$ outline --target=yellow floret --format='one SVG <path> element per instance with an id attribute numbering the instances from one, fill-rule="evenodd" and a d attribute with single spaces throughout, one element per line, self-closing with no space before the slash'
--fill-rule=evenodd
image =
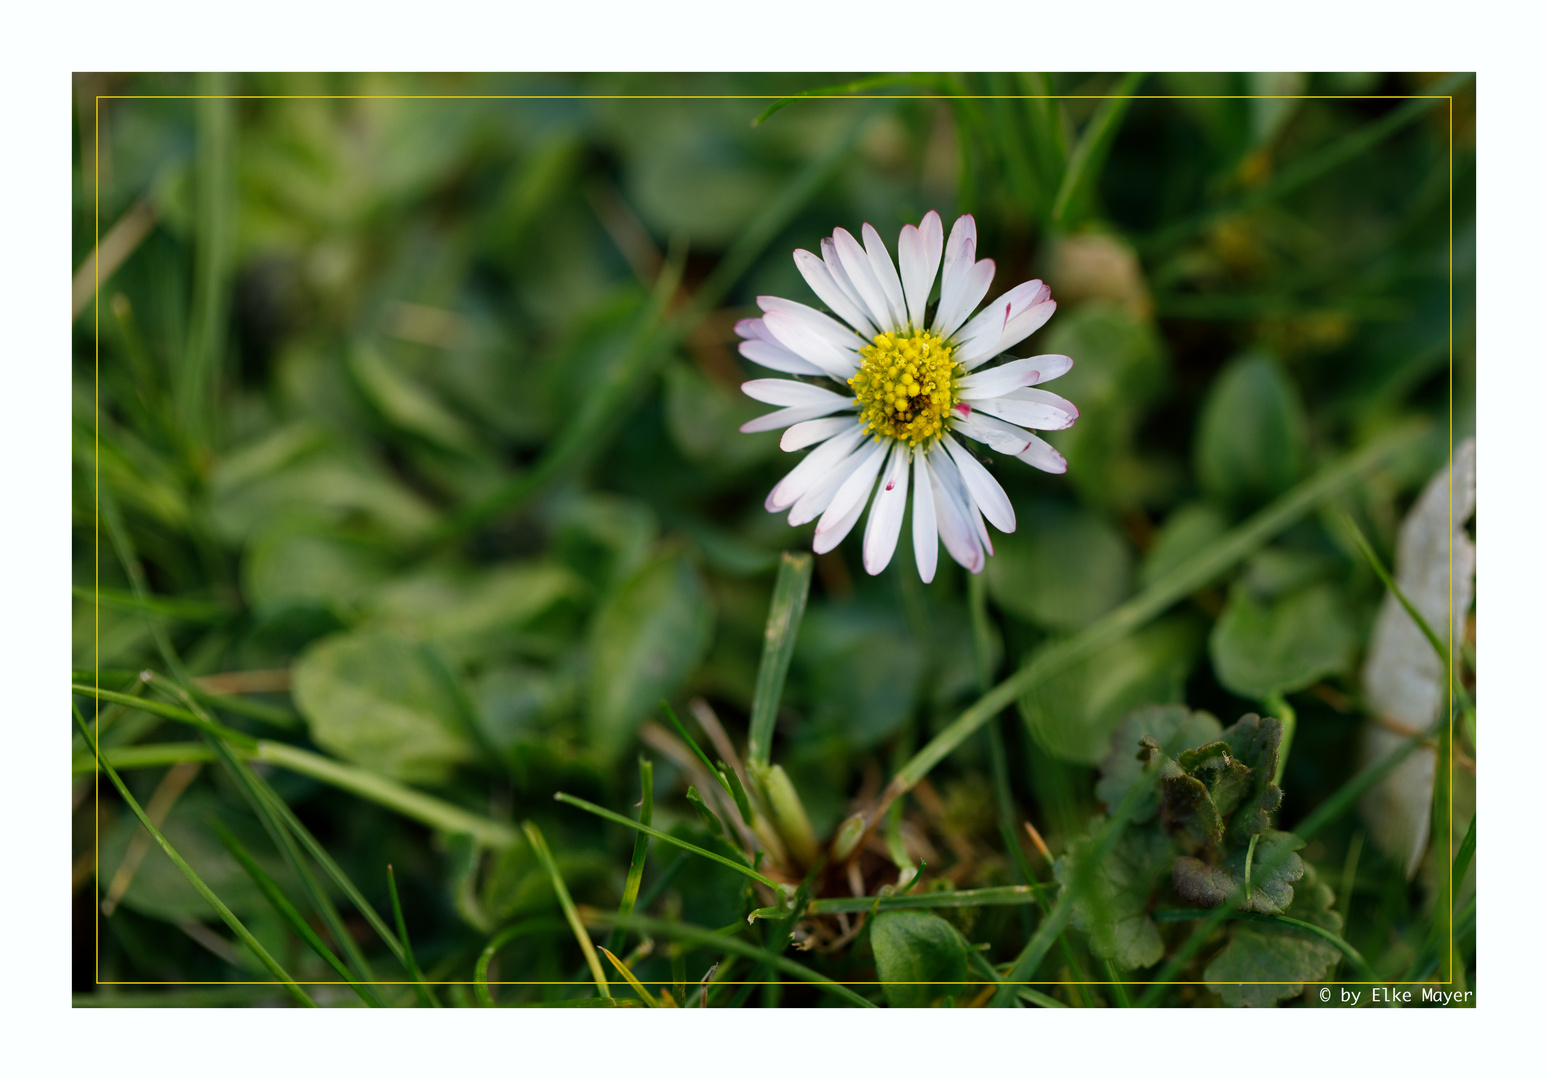
<path id="1" fill-rule="evenodd" d="M 960 373 L 951 357 L 953 349 L 937 334 L 926 331 L 908 337 L 894 332 L 881 333 L 860 350 L 862 369 L 847 381 L 856 394 L 862 425 L 876 438 L 887 437 L 916 445 L 941 436 L 947 415 L 955 403 L 955 379 Z"/>

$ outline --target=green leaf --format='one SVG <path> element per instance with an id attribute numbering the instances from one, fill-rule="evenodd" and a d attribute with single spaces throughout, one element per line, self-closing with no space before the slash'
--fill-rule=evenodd
<path id="1" fill-rule="evenodd" d="M 1250 353 L 1230 363 L 1216 378 L 1202 408 L 1195 441 L 1195 467 L 1206 492 L 1232 505 L 1258 505 L 1286 491 L 1300 476 L 1306 451 L 1306 419 L 1297 391 L 1277 363 L 1263 354 Z"/>
<path id="2" fill-rule="evenodd" d="M 1141 587 L 1147 588 L 1187 561 L 1196 552 L 1210 546 L 1229 530 L 1229 520 L 1219 508 L 1209 503 L 1195 502 L 1181 505 L 1169 515 L 1156 534 L 1140 568 L 1139 581 Z"/>
<path id="3" fill-rule="evenodd" d="M 885 983 L 884 992 L 890 1005 L 897 1008 L 928 1007 L 948 995 L 960 997 L 964 989 L 960 984 L 968 975 L 969 958 L 963 940 L 951 925 L 939 916 L 917 911 L 879 911 L 871 921 L 871 942 L 876 961 L 879 980 Z"/>
<path id="4" fill-rule="evenodd" d="M 508 563 L 479 573 L 452 567 L 429 567 L 383 586 L 371 607 L 372 621 L 419 639 L 436 642 L 453 661 L 464 662 L 493 653 L 508 643 L 511 633 L 568 599 L 586 594 L 586 583 L 565 568 L 549 562 Z"/>
<path id="5" fill-rule="evenodd" d="M 1106 858 L 1096 867 L 1086 888 L 1075 901 L 1072 918 L 1076 928 L 1090 935 L 1091 950 L 1126 970 L 1158 963 L 1164 951 L 1159 929 L 1147 913 L 1151 895 L 1172 867 L 1175 850 L 1165 834 L 1153 827 L 1130 829 L 1122 835 Z M 1085 857 L 1092 841 L 1084 836 L 1054 863 L 1054 876 L 1065 889 L 1073 887 L 1075 861 Z"/>
<path id="6" fill-rule="evenodd" d="M 667 553 L 654 559 L 626 581 L 603 603 L 595 618 L 591 638 L 592 657 L 591 690 L 587 727 L 592 747 L 609 761 L 625 751 L 644 715 L 663 697 L 673 693 L 703 656 L 710 640 L 714 617 L 710 599 L 692 566 L 681 553 Z"/>
<path id="7" fill-rule="evenodd" d="M 1342 953 L 1332 944 L 1295 927 L 1255 921 L 1234 923 L 1230 943 L 1207 966 L 1204 973 L 1210 989 L 1218 993 L 1228 1006 L 1266 1007 L 1301 992 L 1303 984 L 1324 981 Z M 1314 870 L 1306 864 L 1305 875 L 1296 890 L 1296 901 L 1286 914 L 1337 933 L 1343 920 L 1331 908 L 1334 899 L 1332 889 L 1318 880 Z"/>
<path id="8" fill-rule="evenodd" d="M 1216 907 L 1224 903 L 1234 890 L 1243 884 L 1247 853 L 1250 846 L 1254 853 L 1251 895 L 1240 905 L 1242 909 L 1268 914 L 1286 914 L 1295 894 L 1294 884 L 1302 878 L 1306 865 L 1295 852 L 1306 842 L 1294 833 L 1270 831 L 1263 834 L 1257 845 L 1241 844 L 1218 866 L 1191 856 L 1178 856 L 1173 871 L 1173 885 L 1184 899 L 1199 906 Z"/>
<path id="9" fill-rule="evenodd" d="M 243 591 L 247 600 L 259 614 L 268 615 L 295 607 L 317 607 L 329 609 L 341 617 L 351 617 L 392 570 L 390 556 L 382 547 L 362 540 L 316 532 L 298 523 L 283 523 L 260 534 L 249 546 L 243 564 Z"/>
<path id="10" fill-rule="evenodd" d="M 338 755 L 399 780 L 432 783 L 445 780 L 455 766 L 473 758 L 468 721 L 453 676 L 426 646 L 383 631 L 357 631 L 327 638 L 311 646 L 296 662 L 293 679 L 293 694 L 317 744 Z"/>
<path id="11" fill-rule="evenodd" d="M 1215 671 L 1223 686 L 1243 696 L 1258 699 L 1305 688 L 1321 678 L 1345 669 L 1355 645 L 1355 633 L 1337 588 L 1324 582 L 1265 602 L 1240 585 L 1233 589 L 1226 609 L 1211 632 L 1209 646 Z"/>
<path id="12" fill-rule="evenodd" d="M 358 343 L 349 353 L 349 368 L 363 394 L 389 425 L 442 448 L 470 453 L 478 451 L 477 442 L 467 426 L 428 390 L 387 362 L 375 348 Z"/>
<path id="13" fill-rule="evenodd" d="M 1141 706 L 1178 700 L 1200 642 L 1199 628 L 1186 616 L 1161 621 L 1119 640 L 1043 682 L 1020 698 L 1021 711 L 1034 736 L 1049 752 L 1065 760 L 1095 765 L 1109 752 L 1112 734 L 1126 714 Z"/>
<path id="14" fill-rule="evenodd" d="M 1015 532 L 996 539 L 995 557 L 989 560 L 985 574 L 990 595 L 1002 609 L 1035 624 L 1057 630 L 1079 630 L 1119 604 L 1128 595 L 1131 570 L 1130 548 L 1120 532 L 1103 519 L 1083 509 L 1046 499 L 1019 509 L 1018 520 L 1024 524 Z"/>
<path id="15" fill-rule="evenodd" d="M 1140 740 L 1147 736 L 1154 739 L 1166 756 L 1175 757 L 1186 748 L 1212 741 L 1220 735 L 1220 722 L 1208 712 L 1191 711 L 1184 705 L 1144 706 L 1126 715 L 1111 739 L 1111 749 L 1100 765 L 1100 776 L 1095 791 L 1097 798 L 1109 808 L 1117 805 L 1130 788 L 1142 776 L 1144 765 L 1141 755 Z M 1151 819 L 1157 809 L 1157 799 L 1152 797 L 1135 812 L 1133 820 L 1143 822 Z"/>

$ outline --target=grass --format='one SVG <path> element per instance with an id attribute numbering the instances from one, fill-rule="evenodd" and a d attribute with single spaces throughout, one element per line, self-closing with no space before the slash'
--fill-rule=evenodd
<path id="1" fill-rule="evenodd" d="M 1312 98 L 1250 101 L 1256 76 L 897 73 L 817 81 L 787 76 L 478 76 L 469 85 L 494 93 L 751 93 L 765 101 L 104 100 L 103 132 L 76 128 L 75 266 L 91 266 L 98 196 L 114 263 L 75 323 L 74 854 L 120 880 L 109 915 L 77 903 L 75 1004 L 134 1007 L 158 1004 L 546 1007 L 874 1007 L 895 999 L 880 969 L 903 962 L 950 1007 L 1213 1006 L 1249 989 L 1211 976 L 1221 956 L 1272 930 L 1331 960 L 1276 985 L 1387 981 L 1475 988 L 1475 650 L 1469 628 L 1449 669 L 1460 712 L 1365 759 L 1364 655 L 1385 592 L 1417 611 L 1387 568 L 1413 498 L 1472 427 L 1471 76 L 1285 76 Z M 1049 435 L 1070 471 L 1047 476 L 985 451 L 1021 522 L 976 577 L 944 558 L 932 584 L 919 582 L 906 541 L 881 575 L 863 572 L 859 531 L 826 556 L 761 502 L 795 458 L 737 426 L 752 416 L 735 327 L 771 295 L 813 302 L 787 254 L 868 220 L 889 240 L 928 209 L 975 215 L 979 255 L 997 261 L 991 297 L 1040 276 L 1061 306 L 1021 354 L 1068 353 L 1075 368 L 1051 387 L 1081 409 L 1074 428 Z M 1185 906 L 1165 866 L 1132 897 L 1116 885 L 1148 836 L 1170 837 L 1150 779 L 1108 796 L 1136 749 L 1112 740 L 1125 715 L 1177 703 L 1230 723 L 1262 707 L 1286 722 L 1272 827 L 1302 839 L 1300 905 L 1328 883 L 1332 910 L 1237 911 L 1249 880 L 1213 910 Z M 76 94 L 382 93 L 366 76 L 78 76 Z M 1463 752 L 1428 788 L 1401 791 L 1430 821 L 1414 876 L 1369 793 L 1413 782 L 1404 763 L 1441 743 Z M 1116 952 L 1092 926 L 1129 901 L 1155 953 Z M 97 983 L 244 981 L 262 970 L 274 985 L 151 992 Z M 386 92 L 456 93 L 438 76 L 403 76 Z M 1250 883 L 1287 869 L 1253 839 Z M 908 928 L 903 955 L 882 958 L 879 925 Z"/>

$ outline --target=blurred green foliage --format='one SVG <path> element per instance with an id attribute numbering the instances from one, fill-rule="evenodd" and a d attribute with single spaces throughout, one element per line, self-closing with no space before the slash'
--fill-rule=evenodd
<path id="1" fill-rule="evenodd" d="M 539 823 L 578 902 L 615 907 L 634 838 L 552 801 L 565 788 L 623 812 L 638 800 L 634 758 L 657 702 L 704 697 L 742 753 L 778 552 L 811 543 L 761 503 L 794 458 L 736 426 L 762 410 L 737 391 L 757 370 L 737 355 L 732 327 L 766 293 L 813 302 L 788 255 L 834 230 L 871 221 L 887 238 L 929 209 L 977 216 L 981 252 L 998 263 L 994 294 L 1035 275 L 1049 282 L 1060 311 L 1028 348 L 1075 358 L 1055 389 L 1082 411 L 1074 428 L 1051 435 L 1071 469 L 1055 478 L 1002 459 L 991 466 L 1017 507 L 1018 533 L 996 537 L 978 643 L 964 574 L 950 562 L 924 587 L 905 548 L 880 577 L 864 574 L 856 542 L 820 558 L 778 718 L 775 750 L 822 839 L 983 686 L 1102 616 L 1327 462 L 1418 415 L 1435 421 L 1425 442 L 1340 497 L 1386 553 L 1411 495 L 1473 426 L 1473 152 L 1470 83 L 1448 133 L 1445 107 L 1365 98 L 1088 100 L 1066 95 L 1418 94 L 1432 82 L 1403 75 L 928 75 L 886 86 L 912 100 L 799 100 L 752 125 L 772 97 L 842 82 L 842 75 L 318 76 L 77 76 L 73 263 L 90 274 L 94 247 L 141 206 L 154 224 L 110 266 L 74 324 L 75 668 L 162 669 L 150 618 L 196 677 L 253 675 L 250 701 L 298 711 L 306 726 L 285 736 L 481 815 Z M 1301 731 L 1284 782 L 1290 824 L 1352 775 L 1361 709 L 1356 669 L 1382 589 L 1336 526 L 1298 524 L 1239 571 L 1022 698 L 993 735 L 966 743 L 883 832 L 958 888 L 1014 883 L 1035 851 L 1008 849 L 1032 819 L 1056 853 L 1069 850 L 1107 794 L 1093 785 L 1120 722 L 1137 707 L 1182 702 L 1229 719 L 1289 694 Z M 554 908 L 546 876 L 527 852 L 473 853 L 376 804 L 281 770 L 271 781 L 382 911 L 386 862 L 395 864 L 417 956 L 431 979 L 467 979 L 492 926 Z M 234 980 L 240 971 L 177 927 L 203 903 L 153 851 L 101 933 L 101 979 Z M 897 911 L 878 916 L 847 950 L 801 957 L 833 978 L 968 978 L 967 945 L 939 916 Z M 1412 949 L 1427 927 L 1425 889 L 1367 850 L 1339 897 L 1346 934 L 1370 956 Z M 260 916 L 255 891 L 201 820 L 253 823 L 233 785 L 210 768 L 176 805 L 166 832 L 239 914 Z M 653 843 L 640 908 L 714 928 L 743 920 L 747 879 Z M 509 979 L 586 981 L 575 940 L 562 930 L 513 939 L 499 960 Z M 155 614 L 91 599 L 133 585 L 99 521 L 97 481 L 118 506 L 154 596 L 186 606 Z M 656 827 L 711 849 L 710 831 L 682 797 L 686 767 L 654 752 Z M 662 943 L 635 967 L 644 978 L 695 984 L 711 960 Z M 104 746 L 177 739 L 170 722 L 105 711 Z M 1008 962 L 1023 945 L 1026 924 L 987 907 L 972 932 Z M 668 318 L 713 284 L 708 313 L 675 330 L 652 314 L 652 290 L 678 272 Z M 1276 978 L 1238 932 L 1207 978 Z M 295 970 L 326 976 L 270 913 L 253 931 Z M 1335 878 L 1358 825 L 1350 819 L 1302 855 Z M 104 798 L 102 868 L 109 877 L 135 824 Z M 728 982 L 710 1003 L 817 1003 L 810 987 L 742 993 Z M 92 989 L 92 908 L 81 889 L 76 988 Z M 1050 954 L 1047 971 L 1091 975 L 1106 944 Z M 964 999 L 961 988 L 888 988 L 895 1006 Z M 1122 956 L 1149 965 L 1171 927 L 1148 924 Z M 565 986 L 503 987 L 502 1000 L 562 1000 Z M 639 100 L 648 94 L 765 95 L 764 100 Z M 223 710 L 222 721 L 260 736 L 276 734 L 254 718 Z M 867 853 L 866 889 L 897 868 Z M 410 101 L 411 94 L 567 96 Z M 771 977 L 744 958 L 720 980 Z M 712 277 L 729 252 L 746 261 L 727 281 Z M 126 774 L 148 802 L 156 772 Z M 1240 1003 L 1189 989 L 1178 1001 Z"/>

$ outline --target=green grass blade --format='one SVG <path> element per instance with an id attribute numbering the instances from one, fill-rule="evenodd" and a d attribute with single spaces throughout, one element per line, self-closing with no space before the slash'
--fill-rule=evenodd
<path id="1" fill-rule="evenodd" d="M 536 825 L 530 822 L 523 823 L 523 829 L 533 850 L 538 857 L 549 877 L 565 917 L 573 932 L 594 978 L 599 994 L 604 998 L 611 998 L 609 986 L 589 934 L 582 922 L 573 901 L 544 838 Z"/>
<path id="2" fill-rule="evenodd" d="M 1171 572 L 1081 632 L 1045 650 L 973 704 L 909 760 L 866 813 L 866 829 L 872 827 L 892 800 L 908 791 L 935 766 L 976 731 L 1025 692 L 1126 636 L 1237 564 L 1320 503 L 1400 451 L 1409 448 L 1421 438 L 1429 425 L 1404 425 L 1322 470 L 1216 541 L 1203 548 Z"/>
<path id="3" fill-rule="evenodd" d="M 1150 792 L 1153 779 L 1160 769 L 1160 758 L 1146 766 L 1141 777 L 1129 790 L 1103 826 L 1083 858 L 1077 861 L 1073 881 L 1061 891 L 1059 898 L 1022 951 L 1004 981 L 1007 985 L 998 990 L 990 1003 L 996 1007 L 1010 1007 L 1016 1002 L 1016 984 L 1030 981 L 1048 950 L 1062 933 L 1074 910 L 1074 905 L 1097 868 L 1116 844 L 1122 830 Z"/>
<path id="4" fill-rule="evenodd" d="M 284 986 L 300 1004 L 313 1008 L 316 1004 L 188 864 L 153 823 L 111 765 L 103 761 L 103 770 L 136 817 L 182 874 L 237 936 Z M 78 708 L 71 705 L 76 725 L 95 754 L 97 747 L 90 730 Z"/>
<path id="5" fill-rule="evenodd" d="M 738 803 L 738 811 L 742 812 L 742 806 L 745 802 L 745 793 L 739 802 L 736 797 L 737 793 L 721 770 L 716 766 L 688 733 L 667 701 L 663 699 L 661 703 L 664 712 L 683 740 L 699 759 L 710 775 L 716 779 L 729 796 Z M 751 825 L 750 815 L 744 815 L 744 821 Z"/>
<path id="6" fill-rule="evenodd" d="M 819 915 L 846 913 L 865 913 L 877 910 L 967 908 L 983 906 L 1026 905 L 1036 904 L 1039 894 L 1054 891 L 1055 885 L 1032 885 L 994 886 L 985 888 L 859 897 L 830 897 L 812 900 L 805 909 L 808 914 Z"/>
<path id="7" fill-rule="evenodd" d="M 1455 73 L 1439 81 L 1423 96 L 1410 99 L 1383 116 L 1285 168 L 1276 178 L 1245 196 L 1158 231 L 1137 244 L 1143 254 L 1156 253 L 1202 232 L 1222 218 L 1268 204 L 1321 177 L 1378 145 L 1421 117 L 1473 79 L 1473 73 Z"/>
<path id="8" fill-rule="evenodd" d="M 645 1005 L 651 1008 L 661 1008 L 661 1003 L 652 996 L 621 960 L 605 947 L 598 947 L 601 951 Z M 614 926 L 614 933 L 618 932 L 618 927 Z"/>
<path id="9" fill-rule="evenodd" d="M 784 552 L 781 558 L 765 629 L 763 649 L 756 680 L 749 728 L 748 765 L 768 767 L 776 716 L 795 643 L 807 601 L 814 562 L 812 554 Z"/>
<path id="10" fill-rule="evenodd" d="M 1068 160 L 1052 207 L 1051 218 L 1056 224 L 1061 223 L 1073 200 L 1091 190 L 1099 176 L 1122 120 L 1132 101 L 1132 96 L 1145 77 L 1145 73 L 1131 72 L 1122 76 L 1113 90 L 1113 96 L 1103 101 L 1084 128 Z"/>
<path id="11" fill-rule="evenodd" d="M 244 869 L 270 903 L 297 935 L 345 981 L 369 1007 L 378 1007 L 383 1003 L 364 986 L 355 981 L 355 977 L 338 957 L 315 932 L 300 913 L 236 837 L 217 820 L 212 820 L 210 824 L 217 837 Z"/>
<path id="12" fill-rule="evenodd" d="M 1399 587 L 1353 518 L 1346 512 L 1342 516 L 1346 526 L 1359 549 L 1381 582 L 1405 610 L 1426 639 L 1445 670 L 1452 689 L 1469 722 L 1470 729 L 1476 729 L 1476 716 L 1471 698 L 1461 683 L 1457 667 L 1446 646 L 1422 615 Z"/>
<path id="13" fill-rule="evenodd" d="M 625 920 L 597 912 L 591 918 L 605 927 L 622 923 L 628 929 L 692 943 L 712 951 L 719 951 L 766 964 L 836 995 L 853 1004 L 874 1009 L 873 1004 L 852 990 L 807 967 L 769 950 L 706 928 L 688 924 L 634 915 Z"/>
<path id="14" fill-rule="evenodd" d="M 72 682 L 72 693 L 120 704 L 192 726 L 227 743 L 245 760 L 268 762 L 324 782 L 367 799 L 435 829 L 470 835 L 479 843 L 498 848 L 518 846 L 522 840 L 510 825 L 474 814 L 362 767 L 346 764 L 290 744 L 257 739 L 173 705 Z"/>
<path id="15" fill-rule="evenodd" d="M 555 794 L 555 800 L 568 804 L 668 843 L 730 868 L 763 884 L 778 893 L 783 893 L 783 887 L 759 873 L 744 863 L 740 863 L 682 840 L 667 833 L 639 823 L 582 799 L 561 792 Z"/>
<path id="16" fill-rule="evenodd" d="M 619 909 L 619 918 L 628 918 L 635 906 L 644 870 L 650 837 L 645 832 L 638 832 L 636 836 Z M 640 823 L 647 826 L 651 823 L 653 811 L 653 763 L 642 754 L 639 760 L 640 778 L 642 793 Z M 626 932 L 616 927 L 609 938 L 609 947 L 615 950 L 622 946 Z"/>
<path id="17" fill-rule="evenodd" d="M 932 85 L 931 79 L 918 75 L 893 73 L 875 75 L 847 82 L 804 91 L 779 99 L 769 106 L 752 121 L 752 126 L 758 127 L 776 113 L 797 101 L 805 99 L 843 97 L 898 84 L 913 84 Z"/>
<path id="18" fill-rule="evenodd" d="M 495 1007 L 492 990 L 488 982 L 488 970 L 499 950 L 511 941 L 530 934 L 549 933 L 562 929 L 567 925 L 564 920 L 548 917 L 538 917 L 524 920 L 502 930 L 491 939 L 481 953 L 475 967 L 475 996 L 483 1007 Z"/>
<path id="19" fill-rule="evenodd" d="M 413 980 L 416 993 L 423 1005 L 436 1008 L 441 1005 L 425 983 L 424 977 L 414 956 L 403 915 L 393 869 L 390 863 L 387 868 L 387 880 L 396 927 L 408 971 Z"/>

